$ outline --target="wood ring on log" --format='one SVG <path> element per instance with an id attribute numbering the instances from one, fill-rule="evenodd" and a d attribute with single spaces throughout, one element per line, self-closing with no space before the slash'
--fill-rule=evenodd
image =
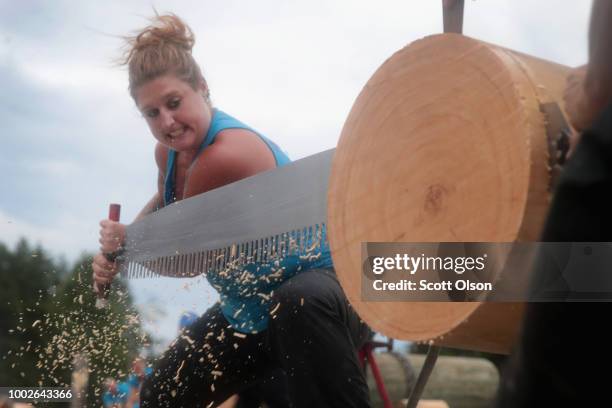
<path id="1" fill-rule="evenodd" d="M 328 193 L 328 227 L 334 265 L 343 288 L 354 308 L 373 329 L 393 338 L 420 341 L 432 339 L 441 345 L 501 353 L 509 352 L 515 340 L 523 310 L 521 303 L 433 302 L 366 302 L 361 299 L 361 242 L 496 242 L 537 241 L 548 208 L 550 175 L 545 115 L 540 104 L 554 102 L 560 106 L 568 68 L 460 35 L 442 34 L 418 40 L 396 53 L 381 66 L 367 83 L 355 102 L 344 126 L 333 162 Z"/>

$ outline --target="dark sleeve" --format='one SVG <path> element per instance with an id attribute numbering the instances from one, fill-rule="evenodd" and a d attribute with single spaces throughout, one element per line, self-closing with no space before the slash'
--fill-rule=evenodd
<path id="1" fill-rule="evenodd" d="M 612 182 L 612 105 L 609 105 L 591 129 L 583 133 L 573 155 L 567 164 L 559 180 L 543 232 L 542 241 L 553 242 L 597 242 L 612 241 L 612 217 L 608 216 L 611 210 Z"/>
<path id="2" fill-rule="evenodd" d="M 612 338 L 606 326 L 612 315 L 612 302 L 540 302 L 527 304 L 521 337 L 502 375 L 496 407 L 575 406 L 596 406 L 609 401 L 609 375 L 607 371 L 612 364 L 612 356 L 609 350 Z M 609 106 L 591 129 L 584 134 L 560 178 L 545 225 L 542 240 L 550 242 L 612 242 L 612 106 Z M 537 259 L 535 263 L 532 284 L 558 281 L 562 268 L 557 265 Z M 598 273 L 612 273 L 612 263 Z M 572 270 L 571 273 L 585 273 L 594 272 Z M 609 287 L 600 289 L 611 291 Z"/>

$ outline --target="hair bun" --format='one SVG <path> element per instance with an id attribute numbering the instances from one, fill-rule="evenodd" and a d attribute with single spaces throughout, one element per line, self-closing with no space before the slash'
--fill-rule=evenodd
<path id="1" fill-rule="evenodd" d="M 167 45 L 172 45 L 180 48 L 186 51 L 191 52 L 195 42 L 195 36 L 189 27 L 177 16 L 173 14 L 168 14 L 164 15 L 157 15 L 151 19 L 151 24 L 140 32 L 137 36 L 132 38 L 132 48 L 138 51 L 151 46 L 156 47 Z"/>
<path id="2" fill-rule="evenodd" d="M 131 94 L 135 99 L 135 89 L 146 82 L 162 75 L 171 74 L 188 83 L 194 89 L 198 89 L 206 83 L 199 66 L 193 58 L 192 49 L 195 43 L 195 37 L 191 29 L 175 14 L 155 15 L 150 21 L 150 24 L 133 36 L 123 37 L 126 42 L 120 63 L 128 66 L 129 78 L 129 87 Z"/>

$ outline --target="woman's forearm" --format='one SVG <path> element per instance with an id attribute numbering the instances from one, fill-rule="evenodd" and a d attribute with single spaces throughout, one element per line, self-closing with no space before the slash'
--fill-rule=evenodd
<path id="1" fill-rule="evenodd" d="M 138 221 L 139 220 L 145 216 L 155 211 L 159 208 L 161 207 L 161 202 L 160 197 L 158 192 L 157 191 L 154 195 L 139 213 L 135 219 L 134 221 Z"/>

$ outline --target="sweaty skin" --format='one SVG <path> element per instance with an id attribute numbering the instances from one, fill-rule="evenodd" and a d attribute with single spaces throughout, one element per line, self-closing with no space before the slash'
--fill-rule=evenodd
<path id="1" fill-rule="evenodd" d="M 155 149 L 155 158 L 158 168 L 157 191 L 137 216 L 137 220 L 163 206 L 164 181 L 167 157 L 170 148 L 177 151 L 175 166 L 175 193 L 178 200 L 194 196 L 270 169 L 275 168 L 274 156 L 263 140 L 252 131 L 241 129 L 225 129 L 218 134 L 213 144 L 209 146 L 196 157 L 197 153 L 210 125 L 212 110 L 205 98 L 207 91 L 206 84 L 201 84 L 197 89 L 193 89 L 190 84 L 172 75 L 163 75 L 144 84 L 135 91 L 136 102 L 157 142 Z M 112 281 L 117 272 L 115 263 L 107 260 L 103 253 L 113 253 L 120 249 L 125 239 L 125 224 L 103 219 L 100 223 L 100 253 L 94 256 L 93 263 L 95 289 Z"/>

